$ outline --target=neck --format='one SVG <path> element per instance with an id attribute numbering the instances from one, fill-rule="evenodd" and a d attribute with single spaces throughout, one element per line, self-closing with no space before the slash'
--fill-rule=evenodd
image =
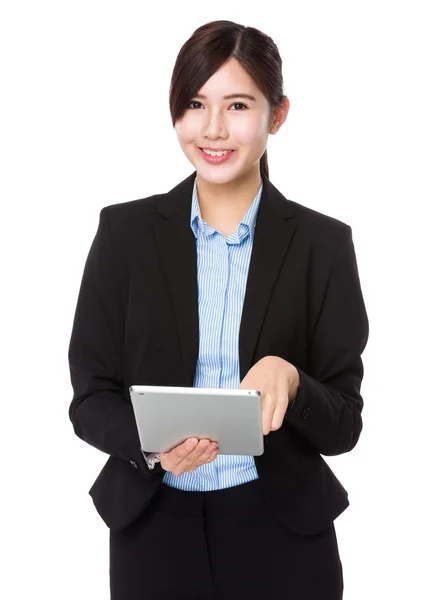
<path id="1" fill-rule="evenodd" d="M 232 223 L 238 223 L 244 217 L 259 189 L 261 184 L 261 178 L 258 164 L 257 168 L 246 174 L 242 177 L 223 184 L 216 184 L 205 180 L 197 174 L 196 178 L 197 194 L 202 218 L 208 222 L 209 218 L 219 218 Z"/>

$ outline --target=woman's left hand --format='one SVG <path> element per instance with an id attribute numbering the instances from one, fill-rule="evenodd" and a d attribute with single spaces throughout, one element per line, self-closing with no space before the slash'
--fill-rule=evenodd
<path id="1" fill-rule="evenodd" d="M 295 366 L 278 356 L 266 356 L 261 359 L 249 370 L 239 386 L 240 389 L 252 389 L 261 391 L 263 435 L 267 435 L 271 431 L 279 429 L 282 425 L 284 417 L 289 405 L 294 401 L 300 381 L 298 372 Z"/>

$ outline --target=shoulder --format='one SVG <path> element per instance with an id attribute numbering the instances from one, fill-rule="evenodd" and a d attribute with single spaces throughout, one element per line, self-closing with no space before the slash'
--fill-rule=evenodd
<path id="1" fill-rule="evenodd" d="M 139 237 L 141 233 L 151 232 L 160 219 L 157 209 L 158 202 L 165 194 L 157 194 L 143 198 L 106 205 L 100 210 L 100 221 L 105 220 L 109 231 L 116 244 L 121 245 L 132 238 Z"/>
<path id="2" fill-rule="evenodd" d="M 349 224 L 335 217 L 307 206 L 286 197 L 272 185 L 273 194 L 283 208 L 280 211 L 282 215 L 289 225 L 294 227 L 295 233 L 294 246 L 301 255 L 308 256 L 312 265 L 331 265 L 337 255 L 341 252 L 342 248 L 352 248 L 352 229 Z"/>
<path id="3" fill-rule="evenodd" d="M 115 223 L 125 223 L 129 225 L 135 222 L 135 220 L 139 223 L 151 218 L 157 213 L 157 206 L 159 201 L 165 194 L 156 194 L 144 198 L 106 205 L 101 209 L 108 214 L 109 220 Z"/>
<path id="4" fill-rule="evenodd" d="M 268 188 L 269 192 L 282 208 L 280 210 L 281 214 L 286 218 L 291 217 L 289 222 L 296 227 L 298 233 L 312 242 L 317 241 L 324 241 L 331 238 L 331 240 L 340 239 L 352 231 L 350 225 L 335 217 L 312 208 L 288 198 L 276 187 L 268 180 Z"/>
<path id="5" fill-rule="evenodd" d="M 328 235 L 336 236 L 340 237 L 351 229 L 350 225 L 335 217 L 318 211 L 311 208 L 291 200 L 287 200 L 287 201 L 294 211 L 298 228 L 308 233 L 312 234 L 316 233 L 321 236 Z"/>
<path id="6" fill-rule="evenodd" d="M 293 213 L 293 221 L 296 230 L 297 244 L 299 249 L 303 248 L 307 249 L 315 263 L 324 260 L 328 264 L 333 261 L 336 255 L 342 247 L 350 247 L 352 243 L 352 229 L 350 225 L 337 218 L 322 212 L 318 211 L 292 200 L 286 199 L 287 204 L 291 209 Z"/>

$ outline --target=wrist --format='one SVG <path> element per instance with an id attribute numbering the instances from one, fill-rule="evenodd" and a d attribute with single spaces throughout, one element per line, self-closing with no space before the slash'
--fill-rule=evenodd
<path id="1" fill-rule="evenodd" d="M 299 373 L 296 367 L 292 364 L 292 371 L 290 376 L 289 385 L 289 408 L 293 408 L 292 407 L 295 401 L 300 384 L 300 378 Z"/>

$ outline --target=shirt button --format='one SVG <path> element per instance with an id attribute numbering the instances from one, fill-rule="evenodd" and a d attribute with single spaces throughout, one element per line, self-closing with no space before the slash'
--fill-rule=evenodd
<path id="1" fill-rule="evenodd" d="M 310 412 L 310 407 L 305 407 L 302 412 L 302 418 L 304 419 L 308 419 Z"/>
<path id="2" fill-rule="evenodd" d="M 138 469 L 138 465 L 137 464 L 134 460 L 130 460 L 130 464 L 136 469 Z"/>

